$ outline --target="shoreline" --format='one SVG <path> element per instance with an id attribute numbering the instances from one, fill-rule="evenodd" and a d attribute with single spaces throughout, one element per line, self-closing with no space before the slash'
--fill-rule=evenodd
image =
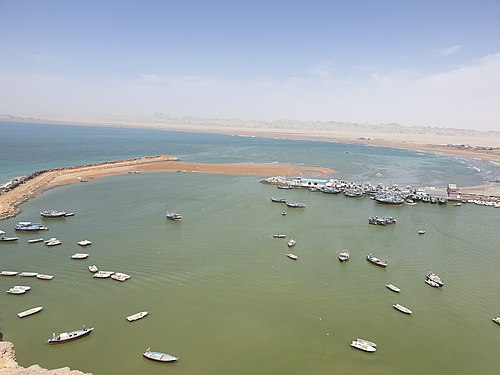
<path id="1" fill-rule="evenodd" d="M 59 168 L 43 171 L 35 172 L 21 178 L 16 182 L 14 187 L 0 191 L 0 220 L 14 217 L 20 213 L 20 205 L 25 202 L 38 196 L 49 189 L 66 184 L 87 182 L 91 180 L 103 177 L 130 173 L 167 172 L 201 173 L 264 176 L 274 175 L 314 177 L 318 176 L 333 175 L 334 171 L 328 168 L 309 166 L 301 166 L 282 164 L 210 164 L 181 162 L 178 158 L 165 155 L 138 158 Z"/>

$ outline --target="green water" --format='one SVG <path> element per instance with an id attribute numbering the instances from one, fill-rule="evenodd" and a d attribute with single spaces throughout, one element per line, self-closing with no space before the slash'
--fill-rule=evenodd
<path id="1" fill-rule="evenodd" d="M 256 177 L 168 173 L 117 176 L 54 189 L 23 205 L 20 217 L 0 222 L 0 228 L 13 235 L 13 225 L 20 220 L 40 221 L 39 212 L 45 209 L 63 209 L 77 213 L 74 217 L 42 221 L 51 228 L 41 236 L 61 238 L 63 245 L 48 249 L 43 243 L 27 244 L 27 239 L 39 236 L 21 233 L 18 244 L 0 244 L 0 269 L 54 274 L 54 280 L 0 277 L 2 292 L 15 284 L 33 286 L 26 295 L 0 294 L 0 328 L 6 340 L 15 342 L 18 361 L 25 367 L 35 363 L 48 368 L 68 367 L 98 374 L 338 374 L 497 374 L 500 368 L 500 328 L 490 320 L 500 314 L 500 233 L 498 229 L 500 210 L 467 204 L 461 207 L 424 204 L 396 207 L 381 206 L 366 198 L 356 199 L 299 190 L 284 191 L 259 183 Z M 82 327 L 96 327 L 91 336 L 59 346 L 49 346 L 44 342 L 53 334 Z M 88 265 L 133 275 L 127 282 L 92 278 Z M 157 364 L 141 357 L 146 347 L 180 357 L 177 364 Z M 285 206 L 270 201 L 270 196 L 281 196 L 308 204 L 306 210 L 289 209 L 286 216 L 280 215 Z M 350 348 L 350 341 L 359 337 L 377 342 L 378 350 L 373 355 Z M 382 227 L 368 225 L 367 217 L 377 214 L 397 217 L 398 224 Z M 287 258 L 287 239 L 273 239 L 272 233 L 284 233 L 298 241 L 292 252 L 300 257 L 297 262 Z M 433 289 L 424 283 L 424 276 L 431 270 L 446 280 L 443 289 Z M 390 261 L 384 270 L 365 261 L 368 253 Z M 20 320 L 16 313 L 38 305 L 44 306 L 43 312 Z M 166 208 L 182 212 L 183 222 L 167 221 L 164 214 Z M 152 314 L 131 324 L 124 317 L 143 310 Z M 343 265 L 336 257 L 343 247 L 349 249 L 352 258 Z M 413 309 L 412 317 L 392 309 L 395 302 Z M 69 259 L 74 252 L 90 252 L 88 260 Z M 384 287 L 389 282 L 403 289 L 399 296 Z M 94 243 L 84 250 L 75 242 L 86 238 Z M 426 229 L 426 235 L 417 235 L 419 229 Z"/>

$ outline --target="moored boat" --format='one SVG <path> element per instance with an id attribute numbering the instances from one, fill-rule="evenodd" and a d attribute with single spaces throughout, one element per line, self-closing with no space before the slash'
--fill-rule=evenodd
<path id="1" fill-rule="evenodd" d="M 5 292 L 8 292 L 6 293 L 13 294 L 24 294 L 28 291 L 24 289 L 12 288 L 11 288 Z"/>
<path id="2" fill-rule="evenodd" d="M 296 245 L 296 240 L 294 240 L 293 238 L 289 240 L 287 244 L 289 246 L 287 247 L 292 247 Z"/>
<path id="3" fill-rule="evenodd" d="M 90 254 L 86 253 L 76 253 L 71 256 L 71 259 L 84 259 L 88 258 Z"/>
<path id="4" fill-rule="evenodd" d="M 290 258 L 290 259 L 297 260 L 298 258 L 298 256 L 291 253 L 287 253 L 286 256 Z"/>
<path id="5" fill-rule="evenodd" d="M 438 284 L 439 287 L 441 287 L 444 285 L 444 281 L 436 274 L 432 272 L 429 272 L 426 277 L 426 280 L 428 280 L 432 281 L 437 284 Z"/>
<path id="6" fill-rule="evenodd" d="M 111 271 L 96 271 L 98 272 L 94 273 L 93 277 L 98 278 L 109 278 L 115 272 Z"/>
<path id="7" fill-rule="evenodd" d="M 279 203 L 286 203 L 287 201 L 287 199 L 283 197 L 280 197 L 276 198 L 272 197 L 270 198 L 272 202 Z"/>
<path id="8" fill-rule="evenodd" d="M 78 241 L 77 244 L 81 246 L 87 246 L 92 244 L 93 243 L 89 240 L 85 239 L 85 240 Z"/>
<path id="9" fill-rule="evenodd" d="M 27 222 L 20 222 L 13 227 L 17 231 L 33 231 L 48 230 L 48 228 L 44 226 L 40 223 L 34 223 L 26 221 Z"/>
<path id="10" fill-rule="evenodd" d="M 500 317 L 494 317 L 496 318 L 492 318 L 492 321 L 500 325 Z"/>
<path id="11" fill-rule="evenodd" d="M 37 274 L 36 278 L 43 280 L 52 280 L 54 276 L 53 275 L 41 274 Z"/>
<path id="12" fill-rule="evenodd" d="M 173 362 L 178 360 L 178 358 L 169 354 L 160 352 L 156 352 L 150 351 L 149 347 L 143 354 L 143 356 L 151 360 L 162 362 Z"/>
<path id="13" fill-rule="evenodd" d="M 98 272 L 98 267 L 95 265 L 89 265 L 88 268 L 90 272 L 94 273 Z"/>
<path id="14" fill-rule="evenodd" d="M 141 319 L 148 315 L 148 311 L 142 311 L 131 315 L 126 318 L 129 322 Z"/>
<path id="15" fill-rule="evenodd" d="M 181 221 L 182 219 L 182 217 L 180 213 L 176 212 L 168 212 L 167 210 L 166 214 L 166 218 L 170 220 L 177 221 Z"/>
<path id="16" fill-rule="evenodd" d="M 365 342 L 357 340 L 353 341 L 352 340 L 351 346 L 357 349 L 367 352 L 375 352 L 376 350 L 376 348 L 370 345 Z"/>
<path id="17" fill-rule="evenodd" d="M 65 211 L 51 210 L 47 210 L 40 212 L 40 214 L 43 218 L 56 218 L 65 217 L 67 214 L 67 212 Z"/>
<path id="18" fill-rule="evenodd" d="M 284 238 L 287 236 L 284 234 L 275 234 L 274 233 L 273 238 Z"/>
<path id="19" fill-rule="evenodd" d="M 425 234 L 425 230 L 420 230 L 419 229 L 418 234 L 423 235 L 421 234 Z"/>
<path id="20" fill-rule="evenodd" d="M 131 278 L 131 276 L 123 273 L 118 272 L 114 272 L 110 277 L 115 280 L 120 281 L 122 282 L 127 280 Z"/>
<path id="21" fill-rule="evenodd" d="M 19 238 L 17 237 L 0 237 L 0 242 L 7 243 L 12 243 L 18 241 Z"/>
<path id="22" fill-rule="evenodd" d="M 386 284 L 386 287 L 391 290 L 397 293 L 399 293 L 401 291 L 400 288 L 399 288 L 392 284 Z"/>
<path id="23" fill-rule="evenodd" d="M 51 238 L 51 239 L 45 241 L 46 246 L 54 246 L 61 245 L 62 243 L 61 241 L 55 238 Z"/>
<path id="24" fill-rule="evenodd" d="M 81 328 L 83 329 L 67 332 L 63 332 L 56 336 L 54 333 L 52 338 L 47 340 L 47 344 L 52 344 L 63 343 L 81 338 L 90 334 L 94 329 L 94 327 L 90 328 Z"/>
<path id="25" fill-rule="evenodd" d="M 25 277 L 35 277 L 39 274 L 35 272 L 22 272 L 18 274 L 20 275 L 18 276 Z"/>
<path id="26" fill-rule="evenodd" d="M 27 316 L 32 315 L 41 311 L 43 307 L 39 306 L 40 307 L 35 307 L 21 312 L 17 314 L 18 316 L 18 317 L 22 318 Z"/>
<path id="27" fill-rule="evenodd" d="M 394 304 L 393 307 L 401 312 L 409 315 L 412 314 L 412 311 L 408 308 L 399 304 Z"/>
<path id="28" fill-rule="evenodd" d="M 30 243 L 34 243 L 43 242 L 43 238 L 37 238 L 35 239 L 31 239 L 26 242 Z"/>
<path id="29" fill-rule="evenodd" d="M 295 202 L 286 202 L 286 204 L 288 207 L 295 208 L 304 208 L 307 206 L 303 203 L 297 202 L 293 203 Z"/>
<path id="30" fill-rule="evenodd" d="M 429 279 L 425 279 L 425 282 L 429 285 L 436 288 L 438 288 L 441 286 L 436 282 L 434 281 Z"/>
<path id="31" fill-rule="evenodd" d="M 367 260 L 374 264 L 383 268 L 387 267 L 388 264 L 387 261 L 384 261 L 380 259 L 369 254 L 368 256 L 367 254 Z"/>
<path id="32" fill-rule="evenodd" d="M 339 261 L 344 262 L 348 260 L 350 256 L 348 251 L 346 250 L 342 250 L 344 251 L 340 252 L 338 257 L 339 259 Z"/>
<path id="33" fill-rule="evenodd" d="M 19 273 L 16 271 L 1 271 L 0 274 L 0 276 L 15 276 Z"/>
<path id="34" fill-rule="evenodd" d="M 357 338 L 357 341 L 363 343 L 364 343 L 375 348 L 377 347 L 377 344 L 373 342 L 360 338 Z"/>

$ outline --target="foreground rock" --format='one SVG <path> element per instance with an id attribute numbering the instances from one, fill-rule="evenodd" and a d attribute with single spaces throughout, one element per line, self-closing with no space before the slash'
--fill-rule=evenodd
<path id="1" fill-rule="evenodd" d="M 72 370 L 67 367 L 51 370 L 44 369 L 37 365 L 33 365 L 27 368 L 20 367 L 16 360 L 14 346 L 11 342 L 1 341 L 0 344 L 0 375 L 93 375 L 89 373 L 84 373 L 77 370 Z"/>

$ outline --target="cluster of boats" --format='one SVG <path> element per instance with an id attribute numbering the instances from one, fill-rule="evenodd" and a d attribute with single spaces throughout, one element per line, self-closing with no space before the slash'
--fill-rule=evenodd
<path id="1" fill-rule="evenodd" d="M 109 271 L 100 271 L 96 265 L 89 265 L 88 268 L 91 273 L 93 273 L 93 277 L 98 278 L 111 278 L 117 281 L 121 281 L 122 282 L 127 280 L 131 278 L 131 276 L 127 274 L 119 272 Z"/>
<path id="2" fill-rule="evenodd" d="M 394 224 L 397 222 L 395 218 L 390 216 L 386 217 L 380 217 L 376 215 L 377 216 L 375 216 L 368 218 L 368 220 L 369 224 L 376 225 L 380 225 L 384 226 Z"/>

